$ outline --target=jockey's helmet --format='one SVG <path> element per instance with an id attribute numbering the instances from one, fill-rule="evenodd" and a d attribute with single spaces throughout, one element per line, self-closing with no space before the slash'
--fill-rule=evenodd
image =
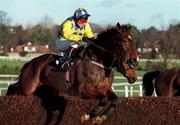
<path id="1" fill-rule="evenodd" d="M 81 8 L 78 8 L 75 12 L 74 15 L 75 20 L 76 19 L 82 18 L 89 19 L 87 18 L 91 15 L 89 14 L 88 13 L 85 9 Z"/>

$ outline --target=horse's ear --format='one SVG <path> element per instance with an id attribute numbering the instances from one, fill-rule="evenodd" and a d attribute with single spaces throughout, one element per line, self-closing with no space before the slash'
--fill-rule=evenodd
<path id="1" fill-rule="evenodd" d="M 127 28 L 129 31 L 133 28 L 132 27 L 131 25 L 128 25 Z"/>
<path id="2" fill-rule="evenodd" d="M 118 22 L 116 26 L 119 27 L 121 27 L 120 23 Z"/>
<path id="3" fill-rule="evenodd" d="M 121 33 L 122 31 L 122 29 L 120 23 L 118 22 L 116 26 L 117 31 Z"/>

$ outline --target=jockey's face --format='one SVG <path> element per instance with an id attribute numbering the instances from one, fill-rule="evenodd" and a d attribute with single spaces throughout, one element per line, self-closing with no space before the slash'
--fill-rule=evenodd
<path id="1" fill-rule="evenodd" d="M 80 17 L 82 18 L 78 18 L 77 21 L 77 25 L 80 27 L 84 27 L 84 26 L 87 22 L 88 18 Z"/>

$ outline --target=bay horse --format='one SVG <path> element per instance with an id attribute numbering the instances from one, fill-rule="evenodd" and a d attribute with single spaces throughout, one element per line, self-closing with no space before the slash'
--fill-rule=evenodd
<path id="1" fill-rule="evenodd" d="M 169 97 L 180 96 L 180 68 L 174 68 L 163 71 L 153 71 L 146 73 L 143 77 L 143 85 L 145 93 L 144 92 L 145 96 L 151 96 L 153 93 L 155 88 L 156 95 L 159 96 L 165 96 Z"/>
<path id="2" fill-rule="evenodd" d="M 65 95 L 74 96 L 78 96 L 84 99 L 95 99 L 99 100 L 99 104 L 91 111 L 89 113 L 82 116 L 82 121 L 90 118 L 94 118 L 100 116 L 106 116 L 110 114 L 113 110 L 117 104 L 118 97 L 115 94 L 112 89 L 113 78 L 114 76 L 112 70 L 113 67 L 118 71 L 122 73 L 124 77 L 126 77 L 129 83 L 134 83 L 137 78 L 136 71 L 135 67 L 138 60 L 137 52 L 135 46 L 134 41 L 131 35 L 131 27 L 127 25 L 120 25 L 118 22 L 117 25 L 98 34 L 97 39 L 88 39 L 90 45 L 79 52 L 81 54 L 74 54 L 73 60 L 73 64 L 69 70 L 70 71 L 64 72 L 58 71 L 58 66 L 54 63 L 61 57 L 56 54 L 45 54 L 41 56 L 35 58 L 25 64 L 22 68 L 17 83 L 9 86 L 7 93 L 7 95 L 12 95 L 16 94 L 29 96 L 34 95 L 37 89 L 42 85 L 46 85 L 50 87 L 54 90 L 52 95 L 59 96 L 67 96 Z M 109 106 L 105 110 L 105 106 L 109 103 L 106 102 L 110 102 Z"/>

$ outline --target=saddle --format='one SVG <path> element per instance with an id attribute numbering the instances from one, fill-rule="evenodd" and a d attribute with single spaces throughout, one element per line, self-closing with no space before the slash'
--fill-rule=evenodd
<path id="1" fill-rule="evenodd" d="M 56 63 L 57 67 L 58 70 L 62 72 L 66 72 L 73 66 L 75 61 L 84 57 L 84 55 L 86 48 L 82 46 L 78 48 L 77 49 L 73 48 L 68 49 L 67 52 L 65 52 L 64 56 L 60 56 L 59 59 L 57 59 L 55 63 Z"/>

